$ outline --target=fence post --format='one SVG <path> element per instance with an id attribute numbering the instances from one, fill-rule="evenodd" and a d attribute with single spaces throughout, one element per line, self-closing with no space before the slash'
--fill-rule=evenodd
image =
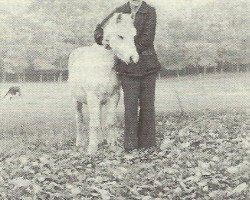
<path id="1" fill-rule="evenodd" d="M 62 82 L 62 72 L 60 71 L 59 73 L 58 82 Z"/>
<path id="2" fill-rule="evenodd" d="M 7 72 L 3 71 L 3 77 L 2 82 L 5 83 L 6 81 L 6 73 Z"/>

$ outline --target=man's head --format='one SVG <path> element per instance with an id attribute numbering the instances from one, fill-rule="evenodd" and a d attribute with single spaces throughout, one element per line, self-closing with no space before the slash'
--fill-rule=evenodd
<path id="1" fill-rule="evenodd" d="M 139 6 L 141 4 L 142 0 L 129 0 L 131 6 Z"/>

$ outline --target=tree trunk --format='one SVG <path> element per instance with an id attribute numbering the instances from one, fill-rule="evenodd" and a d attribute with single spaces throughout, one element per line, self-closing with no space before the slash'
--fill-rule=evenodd
<path id="1" fill-rule="evenodd" d="M 238 62 L 236 66 L 237 73 L 241 72 L 240 71 L 240 68 Z"/>
<path id="2" fill-rule="evenodd" d="M 21 82 L 21 74 L 17 74 L 18 78 L 18 82 Z"/>
<path id="3" fill-rule="evenodd" d="M 217 72 L 217 66 L 214 66 L 214 74 L 218 73 Z"/>
<path id="4" fill-rule="evenodd" d="M 207 71 L 206 65 L 204 68 L 204 77 L 206 75 Z"/>
<path id="5" fill-rule="evenodd" d="M 185 66 L 184 70 L 184 74 L 187 75 L 188 74 L 187 69 Z"/>
<path id="6" fill-rule="evenodd" d="M 41 73 L 40 78 L 40 82 L 43 82 L 43 75 Z"/>
<path id="7" fill-rule="evenodd" d="M 62 72 L 60 72 L 58 80 L 58 82 L 62 82 Z"/>
<path id="8" fill-rule="evenodd" d="M 223 70 L 224 66 L 224 62 L 222 62 L 220 71 L 221 75 L 224 71 Z"/>
<path id="9" fill-rule="evenodd" d="M 176 70 L 177 75 L 178 79 L 180 77 L 179 70 L 179 69 Z"/>
<path id="10" fill-rule="evenodd" d="M 23 77 L 23 82 L 26 82 L 26 74 L 24 72 Z"/>
<path id="11" fill-rule="evenodd" d="M 6 72 L 4 70 L 3 75 L 3 77 L 2 82 L 5 83 L 6 81 Z"/>

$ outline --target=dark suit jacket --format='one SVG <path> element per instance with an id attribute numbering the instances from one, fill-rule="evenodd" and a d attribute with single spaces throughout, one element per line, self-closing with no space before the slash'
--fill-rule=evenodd
<path id="1" fill-rule="evenodd" d="M 127 64 L 120 60 L 116 61 L 116 70 L 119 74 L 123 74 L 133 76 L 141 76 L 157 72 L 160 68 L 160 64 L 157 57 L 154 47 L 154 43 L 156 26 L 156 13 L 155 9 L 143 1 L 141 6 L 135 16 L 134 25 L 137 31 L 137 35 L 135 37 L 135 43 L 137 50 L 139 54 L 139 62 L 136 64 Z M 112 17 L 114 13 L 131 13 L 131 8 L 130 8 L 129 2 L 117 8 L 100 23 L 96 28 L 94 36 L 97 43 L 101 43 L 103 35 L 103 31 L 102 26 Z"/>

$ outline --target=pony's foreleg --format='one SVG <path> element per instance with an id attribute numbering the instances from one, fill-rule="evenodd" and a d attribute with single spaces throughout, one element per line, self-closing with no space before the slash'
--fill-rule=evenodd
<path id="1" fill-rule="evenodd" d="M 98 149 L 99 139 L 101 132 L 100 113 L 100 102 L 98 98 L 95 94 L 89 93 L 87 96 L 87 97 L 89 112 L 90 121 L 89 122 L 89 141 L 88 150 L 87 150 L 89 154 L 94 154 Z"/>
<path id="2" fill-rule="evenodd" d="M 119 99 L 120 96 L 119 91 L 111 96 L 109 100 L 105 106 L 106 107 L 105 112 L 106 112 L 106 116 L 105 120 L 103 124 L 103 131 L 104 131 L 107 138 L 107 141 L 111 149 L 115 151 L 117 146 L 118 138 L 119 137 L 117 128 L 116 127 L 116 112 Z"/>
<path id="3" fill-rule="evenodd" d="M 76 103 L 76 126 L 77 130 L 76 135 L 76 146 L 81 146 L 86 147 L 86 146 L 88 142 L 88 138 L 87 133 L 84 133 L 83 126 L 84 126 L 83 123 L 84 120 L 82 111 L 83 103 L 82 103 L 78 101 Z"/>

